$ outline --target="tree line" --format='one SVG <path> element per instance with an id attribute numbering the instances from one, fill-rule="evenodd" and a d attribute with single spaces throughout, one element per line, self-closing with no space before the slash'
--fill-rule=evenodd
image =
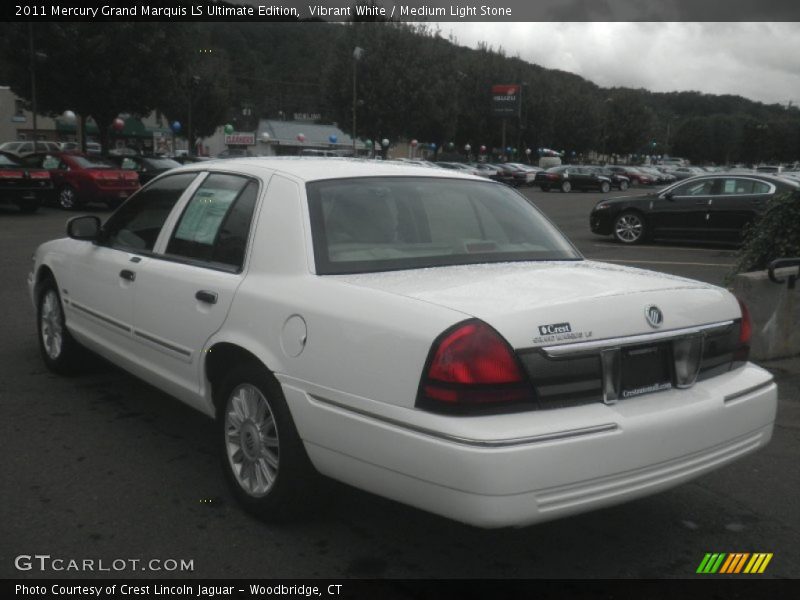
<path id="1" fill-rule="evenodd" d="M 428 25 L 383 22 L 323 23 L 111 23 L 0 23 L 0 84 L 8 84 L 19 97 L 31 101 L 31 71 L 35 69 L 37 104 L 40 112 L 57 115 L 71 109 L 82 119 L 92 116 L 104 138 L 118 114 L 145 115 L 156 109 L 171 122 L 191 123 L 193 136 L 209 136 L 220 124 L 231 123 L 236 129 L 254 129 L 258 118 L 291 118 L 294 113 L 314 113 L 350 132 L 353 118 L 353 83 L 355 77 L 358 136 L 363 139 L 417 140 L 428 143 L 500 147 L 502 122 L 491 114 L 491 85 L 522 83 L 521 116 L 506 121 L 506 144 L 520 151 L 545 147 L 585 156 L 591 152 L 607 155 L 667 154 L 687 157 L 694 162 L 724 163 L 798 160 L 800 156 L 800 110 L 797 106 L 769 105 L 733 95 L 714 95 L 691 92 L 656 93 L 641 89 L 603 88 L 576 75 L 538 66 L 483 43 L 476 49 L 463 48 Z M 354 56 L 355 47 L 364 49 L 357 60 Z"/>

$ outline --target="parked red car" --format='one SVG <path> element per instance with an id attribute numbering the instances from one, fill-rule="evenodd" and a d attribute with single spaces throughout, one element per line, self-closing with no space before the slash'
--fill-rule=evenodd
<path id="1" fill-rule="evenodd" d="M 61 208 L 68 210 L 75 209 L 86 203 L 101 202 L 112 208 L 116 208 L 140 187 L 138 176 L 135 171 L 121 169 L 108 159 L 71 152 L 41 153 L 33 154 L 23 159 L 27 166 L 48 169 L 56 191 L 56 201 Z"/>

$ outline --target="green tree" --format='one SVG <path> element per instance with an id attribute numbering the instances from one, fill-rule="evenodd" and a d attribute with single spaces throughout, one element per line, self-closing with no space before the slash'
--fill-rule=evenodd
<path id="1" fill-rule="evenodd" d="M 0 43 L 7 60 L 6 76 L 13 92 L 27 101 L 32 100 L 30 71 L 29 32 L 33 32 L 33 45 L 37 54 L 36 73 L 37 106 L 40 112 L 56 115 L 71 109 L 78 115 L 81 129 L 89 116 L 97 123 L 102 145 L 107 148 L 109 129 L 114 119 L 121 113 L 130 113 L 138 116 L 149 114 L 157 105 L 160 98 L 169 93 L 180 74 L 184 56 L 191 46 L 187 28 L 181 24 L 111 22 L 102 24 L 61 22 L 57 23 L 34 23 L 30 29 L 26 23 L 4 24 Z"/>

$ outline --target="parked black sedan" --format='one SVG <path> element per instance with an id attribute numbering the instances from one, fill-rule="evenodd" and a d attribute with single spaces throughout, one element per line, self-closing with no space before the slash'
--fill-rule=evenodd
<path id="1" fill-rule="evenodd" d="M 553 189 L 559 189 L 565 193 L 575 190 L 581 190 L 586 191 L 593 190 L 607 193 L 611 188 L 612 183 L 610 178 L 599 174 L 588 167 L 584 167 L 572 165 L 562 165 L 536 173 L 535 182 L 544 192 Z"/>
<path id="2" fill-rule="evenodd" d="M 182 166 L 180 163 L 170 158 L 152 156 L 126 155 L 124 156 L 109 156 L 108 158 L 125 170 L 135 170 L 138 175 L 140 184 L 144 185 L 146 183 L 157 176 L 171 169 Z"/>
<path id="3" fill-rule="evenodd" d="M 740 243 L 743 230 L 776 194 L 800 190 L 800 184 L 774 176 L 753 174 L 715 173 L 678 182 L 660 191 L 638 196 L 603 200 L 596 204 L 590 215 L 590 226 L 593 233 L 601 235 L 613 235 L 615 239 L 624 244 L 636 244 L 648 239 L 671 238 L 707 242 Z"/>
<path id="4" fill-rule="evenodd" d="M 630 186 L 631 182 L 630 178 L 620 173 L 603 166 L 588 166 L 587 168 L 595 172 L 600 175 L 607 177 L 611 180 L 612 187 L 619 189 L 621 192 L 627 190 Z"/>
<path id="5" fill-rule="evenodd" d="M 46 169 L 34 168 L 23 165 L 15 155 L 0 151 L 0 203 L 10 203 L 16 205 L 22 213 L 33 213 L 53 191 L 53 184 L 49 173 Z"/>

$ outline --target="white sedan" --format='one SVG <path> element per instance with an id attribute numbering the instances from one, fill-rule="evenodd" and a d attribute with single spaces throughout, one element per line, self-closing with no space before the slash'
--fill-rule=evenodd
<path id="1" fill-rule="evenodd" d="M 49 368 L 63 374 L 80 367 L 84 349 L 90 349 L 218 421 L 218 444 L 226 478 L 241 504 L 266 518 L 281 519 L 298 510 L 318 473 L 419 508 L 481 527 L 521 526 L 614 504 L 663 490 L 723 466 L 768 444 L 772 433 L 778 395 L 771 374 L 746 361 L 751 328 L 747 310 L 727 290 L 683 278 L 589 261 L 527 200 L 509 187 L 470 175 L 374 161 L 246 158 L 201 163 L 172 170 L 141 189 L 103 224 L 94 215 L 72 218 L 65 237 L 39 246 L 29 280 L 43 359 Z"/>

